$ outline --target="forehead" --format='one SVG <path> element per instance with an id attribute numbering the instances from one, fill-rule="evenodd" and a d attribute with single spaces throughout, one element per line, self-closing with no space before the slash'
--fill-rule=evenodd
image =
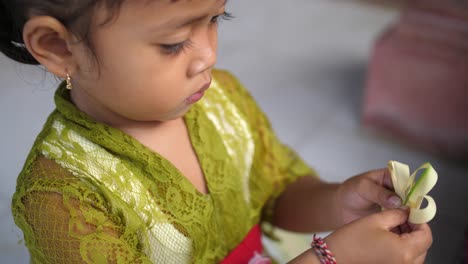
<path id="1" fill-rule="evenodd" d="M 215 6 L 222 6 L 226 4 L 228 0 L 130 0 L 128 1 L 124 1 L 123 6 L 137 8 L 153 9 L 154 8 L 164 9 L 181 8 L 199 7 L 206 6 L 204 7 Z"/>
<path id="2" fill-rule="evenodd" d="M 208 15 L 218 10 L 226 5 L 227 0 L 127 0 L 129 1 L 124 1 L 115 19 L 125 23 L 131 23 L 132 21 L 139 24 L 144 24 L 148 23 L 166 25 L 177 20 L 182 20 L 186 18 L 200 16 Z M 100 12 L 103 16 L 98 15 L 96 18 L 100 21 L 100 17 L 105 17 L 107 12 Z"/>
<path id="3" fill-rule="evenodd" d="M 212 16 L 221 11 L 226 4 L 228 0 L 125 0 L 118 9 L 110 9 L 100 4 L 93 15 L 92 24 L 92 34 L 95 39 L 99 35 L 109 34 L 118 35 L 127 35 L 127 37 L 132 37 L 151 34 L 152 37 L 154 33 L 167 34 L 176 30 L 180 29 L 180 26 L 201 17 Z"/>

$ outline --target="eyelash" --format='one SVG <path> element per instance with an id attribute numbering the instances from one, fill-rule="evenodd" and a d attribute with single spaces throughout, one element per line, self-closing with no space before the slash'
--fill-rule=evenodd
<path id="1" fill-rule="evenodd" d="M 164 51 L 166 53 L 170 55 L 176 55 L 183 51 L 184 50 L 190 47 L 192 43 L 190 40 L 187 40 L 182 42 L 173 44 L 160 44 L 160 46 Z M 232 14 L 228 12 L 224 12 L 224 13 L 215 16 L 211 18 L 210 23 L 214 25 L 218 25 L 220 21 L 220 20 L 224 20 L 228 21 L 234 18 Z"/>
<path id="2" fill-rule="evenodd" d="M 228 21 L 234 18 L 234 17 L 231 13 L 227 12 L 225 12 L 219 15 L 214 16 L 211 20 L 212 23 L 214 23 L 218 24 L 220 20 L 223 20 Z"/>

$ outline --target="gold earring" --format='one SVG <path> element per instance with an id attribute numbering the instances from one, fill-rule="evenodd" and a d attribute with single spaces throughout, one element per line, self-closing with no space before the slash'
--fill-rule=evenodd
<path id="1" fill-rule="evenodd" d="M 72 90 L 72 86 L 71 79 L 70 75 L 67 73 L 66 76 L 66 89 L 71 90 Z"/>

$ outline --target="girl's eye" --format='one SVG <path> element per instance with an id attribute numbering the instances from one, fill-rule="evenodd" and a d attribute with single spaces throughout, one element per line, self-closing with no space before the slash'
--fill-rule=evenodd
<path id="1" fill-rule="evenodd" d="M 172 44 L 160 44 L 161 49 L 162 47 L 163 52 L 170 55 L 174 55 L 178 54 L 188 47 L 190 46 L 191 42 L 190 40 L 186 40 L 186 41 L 178 43 Z"/>
<path id="2" fill-rule="evenodd" d="M 173 44 L 161 44 L 159 45 L 165 54 L 172 55 L 176 55 L 178 54 L 187 48 L 192 44 L 190 40 L 187 40 L 182 42 Z M 215 16 L 211 18 L 210 22 L 213 24 L 218 24 L 220 20 L 230 20 L 234 18 L 234 17 L 231 13 L 225 12 L 223 13 Z"/>
<path id="3" fill-rule="evenodd" d="M 234 18 L 234 17 L 231 13 L 227 12 L 225 12 L 223 13 L 215 16 L 211 18 L 211 23 L 216 24 L 218 24 L 220 20 L 224 20 L 228 21 Z"/>

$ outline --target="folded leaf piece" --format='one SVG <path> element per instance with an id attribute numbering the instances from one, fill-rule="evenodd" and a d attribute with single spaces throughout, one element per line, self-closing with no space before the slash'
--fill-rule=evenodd
<path id="1" fill-rule="evenodd" d="M 408 206 L 410 209 L 409 222 L 416 224 L 421 224 L 426 223 L 433 219 L 436 213 L 436 205 L 434 199 L 426 194 L 434 187 L 437 181 L 438 177 L 437 173 L 429 162 L 422 165 L 410 175 L 410 170 L 408 165 L 395 161 L 389 161 L 388 166 L 395 191 L 401 198 L 404 206 Z M 425 198 L 427 201 L 427 206 L 421 210 L 420 206 Z M 418 179 L 415 178 L 419 170 L 423 170 Z"/>

